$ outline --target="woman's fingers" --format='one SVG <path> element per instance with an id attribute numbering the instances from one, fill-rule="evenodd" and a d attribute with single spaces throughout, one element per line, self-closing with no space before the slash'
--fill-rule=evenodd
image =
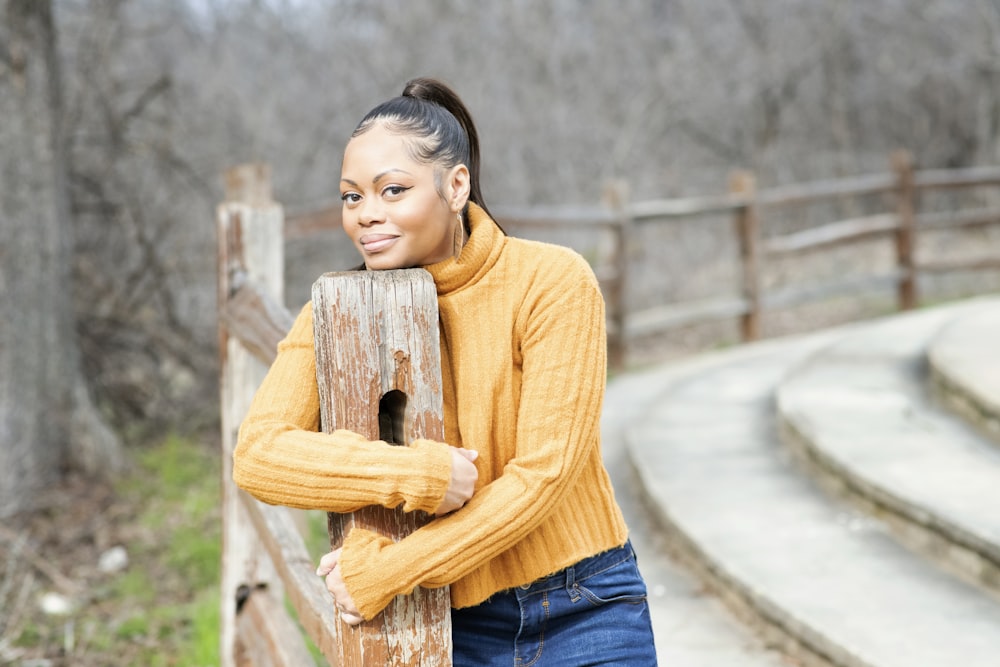
<path id="1" fill-rule="evenodd" d="M 334 569 L 340 557 L 341 549 L 337 549 L 328 553 L 321 558 L 316 573 L 317 575 L 325 577 Z"/>
<path id="2" fill-rule="evenodd" d="M 316 571 L 317 575 L 325 578 L 326 587 L 333 597 L 336 605 L 344 622 L 350 625 L 357 625 L 364 620 L 349 593 L 340 571 L 337 566 L 342 549 L 338 549 L 328 553 L 321 558 Z"/>
<path id="3" fill-rule="evenodd" d="M 342 621 L 349 625 L 353 626 L 358 625 L 364 621 L 363 616 L 342 610 L 341 609 L 340 614 Z"/>
<path id="4" fill-rule="evenodd" d="M 475 451 L 458 448 L 451 448 L 451 479 L 445 495 L 435 514 L 439 516 L 449 513 L 462 507 L 473 495 L 475 488 L 475 484 L 478 479 L 478 471 L 473 463 L 479 454 Z"/>

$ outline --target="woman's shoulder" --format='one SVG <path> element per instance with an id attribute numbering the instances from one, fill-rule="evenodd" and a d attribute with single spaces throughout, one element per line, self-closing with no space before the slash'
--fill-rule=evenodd
<path id="1" fill-rule="evenodd" d="M 508 237 L 505 252 L 511 262 L 520 265 L 520 268 L 537 278 L 559 282 L 569 279 L 574 280 L 584 279 L 596 281 L 592 267 L 579 252 L 566 246 L 515 237 Z"/>

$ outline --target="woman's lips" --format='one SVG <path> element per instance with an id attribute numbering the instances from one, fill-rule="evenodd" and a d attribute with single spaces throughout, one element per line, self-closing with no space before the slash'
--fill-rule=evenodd
<path id="1" fill-rule="evenodd" d="M 359 239 L 360 243 L 365 251 L 369 253 L 373 253 L 381 251 L 391 246 L 398 240 L 398 236 L 387 234 L 366 234 Z"/>

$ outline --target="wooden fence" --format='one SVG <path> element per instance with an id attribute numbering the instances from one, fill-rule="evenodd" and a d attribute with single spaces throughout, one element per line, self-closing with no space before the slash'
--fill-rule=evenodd
<path id="1" fill-rule="evenodd" d="M 612 251 L 595 268 L 608 305 L 609 359 L 619 369 L 627 360 L 629 344 L 638 337 L 666 332 L 672 328 L 727 318 L 738 318 L 744 341 L 761 336 L 761 318 L 769 311 L 894 285 L 900 310 L 918 305 L 917 279 L 920 274 L 1000 269 L 1000 251 L 994 248 L 975 259 L 917 262 L 914 255 L 919 232 L 1000 225 L 1000 207 L 933 213 L 919 212 L 920 194 L 938 190 L 1000 186 L 1000 166 L 944 170 L 915 170 L 907 153 L 893 155 L 891 172 L 837 180 L 792 185 L 757 191 L 752 174 L 735 173 L 728 194 L 708 197 L 630 202 L 622 188 L 612 188 L 604 210 L 546 211 L 494 210 L 507 229 L 564 227 L 602 229 L 613 238 Z M 336 666 L 338 621 L 322 580 L 314 575 L 314 557 L 308 554 L 290 510 L 261 504 L 232 485 L 232 452 L 238 427 L 260 380 L 293 318 L 282 304 L 284 241 L 340 226 L 340 206 L 285 218 L 281 207 L 272 201 L 267 166 L 249 164 L 227 173 L 227 198 L 218 211 L 219 267 L 219 342 L 221 370 L 224 542 L 223 549 L 222 665 L 312 665 L 298 627 L 285 611 L 286 593 L 303 629 L 331 664 Z M 632 312 L 626 309 L 633 230 L 642 225 L 663 224 L 713 213 L 729 220 L 738 243 L 741 283 L 740 293 L 684 303 L 667 303 Z M 894 248 L 895 268 L 887 273 L 813 287 L 767 292 L 762 288 L 762 267 L 771 260 L 878 238 L 888 239 Z M 780 209 L 867 195 L 884 195 L 895 204 L 890 210 L 789 233 L 767 234 L 766 216 Z"/>
<path id="2" fill-rule="evenodd" d="M 232 455 L 239 426 L 255 390 L 276 354 L 276 345 L 292 325 L 292 315 L 283 307 L 283 211 L 271 198 L 269 173 L 264 165 L 246 165 L 227 172 L 226 200 L 217 211 L 219 334 L 223 477 L 223 532 L 221 633 L 221 666 L 228 667 L 239 665 L 298 667 L 315 663 L 298 626 L 286 611 L 285 596 L 296 612 L 300 624 L 331 665 L 336 665 L 339 625 L 331 598 L 322 579 L 315 575 L 316 561 L 307 551 L 292 510 L 261 503 L 235 487 L 232 480 Z"/>
<path id="3" fill-rule="evenodd" d="M 742 341 L 760 338 L 762 318 L 769 312 L 822 301 L 840 295 L 860 295 L 889 286 L 896 288 L 898 309 L 910 309 L 919 304 L 918 279 L 921 274 L 1000 269 L 1000 249 L 971 259 L 916 262 L 915 250 L 920 232 L 1000 225 L 1000 206 L 938 213 L 921 213 L 919 203 L 925 193 L 983 187 L 1000 188 L 1000 166 L 916 171 L 909 154 L 901 150 L 890 157 L 891 171 L 842 179 L 796 184 L 758 191 L 753 174 L 739 171 L 732 176 L 728 193 L 714 196 L 640 201 L 629 201 L 625 186 L 609 187 L 604 208 L 539 210 L 490 207 L 507 230 L 566 228 L 600 230 L 612 239 L 610 251 L 594 267 L 607 303 L 610 365 L 624 368 L 631 344 L 641 337 L 662 334 L 672 329 L 716 320 L 739 319 Z M 650 225 L 666 225 L 701 217 L 729 221 L 739 249 L 740 290 L 695 301 L 663 303 L 638 310 L 628 311 L 635 231 Z M 895 267 L 886 273 L 847 278 L 825 284 L 765 291 L 762 282 L 762 269 L 768 262 L 882 238 L 894 247 Z M 767 218 L 788 210 L 881 194 L 891 205 L 887 210 L 851 219 L 837 220 L 795 233 L 772 233 Z M 288 217 L 285 238 L 295 238 L 340 226 L 340 205 Z"/>

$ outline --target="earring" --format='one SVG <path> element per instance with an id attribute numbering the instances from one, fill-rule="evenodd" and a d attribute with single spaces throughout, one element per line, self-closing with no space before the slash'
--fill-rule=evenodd
<path id="1" fill-rule="evenodd" d="M 457 224 L 454 237 L 453 255 L 457 257 L 460 253 L 464 245 L 465 237 L 464 221 L 461 212 L 456 213 L 457 219 Z"/>

